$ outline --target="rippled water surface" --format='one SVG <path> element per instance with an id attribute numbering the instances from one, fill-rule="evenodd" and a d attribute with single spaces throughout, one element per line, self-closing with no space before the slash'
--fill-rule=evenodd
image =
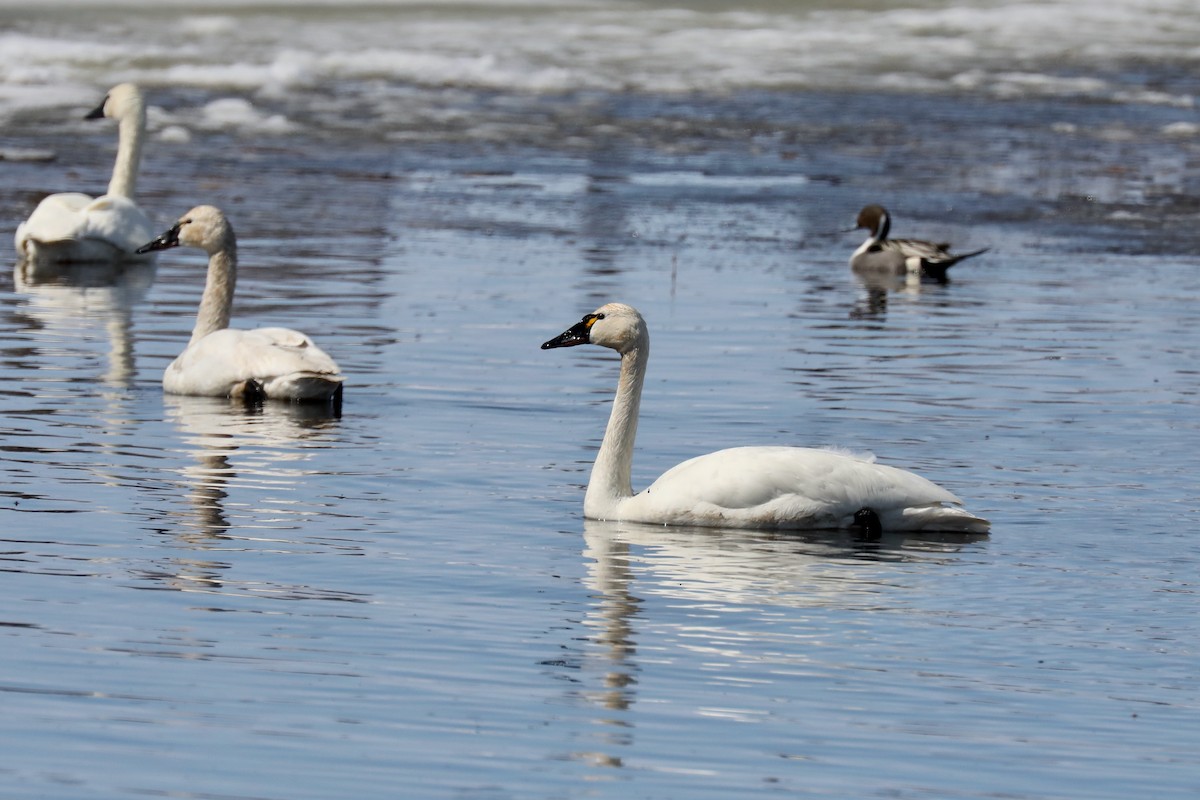
<path id="1" fill-rule="evenodd" d="M 442 75 L 442 88 L 396 73 L 345 76 L 347 95 L 325 90 L 328 70 L 262 93 L 110 54 L 99 58 L 106 82 L 145 69 L 153 112 L 139 199 L 162 227 L 199 201 L 224 206 L 238 232 L 241 258 L 235 325 L 289 325 L 310 332 L 350 376 L 340 417 L 274 404 L 251 410 L 213 399 L 163 397 L 160 372 L 186 342 L 203 281 L 204 254 L 171 249 L 150 266 L 109 273 L 33 274 L 17 265 L 0 287 L 0 738 L 0 794 L 6 797 L 365 798 L 673 798 L 771 796 L 841 798 L 1194 798 L 1200 789 L 1197 437 L 1200 269 L 1193 226 L 1199 155 L 1188 84 L 1174 77 L 1175 50 L 1155 39 L 1093 80 L 1162 95 L 1037 88 L 1011 94 L 965 84 L 845 87 L 744 85 L 709 93 L 645 84 L 614 88 L 602 64 L 561 91 Z M 837 445 L 918 471 L 952 490 L 995 525 L 990 537 L 793 535 L 585 523 L 581 498 L 616 379 L 616 357 L 598 347 L 544 352 L 537 346 L 609 299 L 638 305 L 654 337 L 634 470 L 635 487 L 691 454 L 737 444 Z M 34 73 L 6 77 L 1 235 L 7 237 L 46 191 L 102 189 L 112 164 L 114 129 L 77 121 L 96 101 L 21 106 Z M 873 200 L 892 208 L 895 231 L 992 251 L 954 269 L 952 283 L 859 284 L 845 265 L 860 236 L 836 233 Z M 407 95 L 445 116 L 386 119 L 354 99 Z M 22 36 L 82 37 L 59 10 L 27 25 Z M 494 13 L 508 26 L 520 13 L 464 10 L 467 38 Z M 200 108 L 228 120 L 236 99 L 243 123 L 206 127 Z M 455 14 L 427 12 L 449 48 Z M 333 122 L 337 104 L 361 112 L 361 127 Z M 54 59 L 71 87 L 81 57 Z M 192 29 L 222 31 L 225 18 L 199 19 Z M 1033 51 L 1026 74 L 1051 74 Z M 640 40 L 604 27 L 633 50 Z"/>

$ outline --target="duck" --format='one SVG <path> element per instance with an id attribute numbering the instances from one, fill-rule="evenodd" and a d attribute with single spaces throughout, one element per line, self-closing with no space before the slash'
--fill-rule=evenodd
<path id="1" fill-rule="evenodd" d="M 80 192 L 57 193 L 46 196 L 16 231 L 14 241 L 18 256 L 26 260 L 59 263 L 112 262 L 134 257 L 136 248 L 154 235 L 156 227 L 134 199 L 146 125 L 145 102 L 140 88 L 132 83 L 122 83 L 110 89 L 105 98 L 85 119 L 109 118 L 118 121 L 118 146 L 116 160 L 107 193 L 95 198 Z"/>
<path id="2" fill-rule="evenodd" d="M 631 484 L 632 461 L 642 392 L 651 341 L 645 320 L 633 306 L 611 302 L 582 317 L 581 321 L 541 345 L 542 350 L 590 344 L 612 349 L 620 355 L 620 372 L 609 420 L 592 468 L 584 499 L 585 519 L 679 526 L 781 530 L 852 529 L 867 520 L 881 531 L 988 533 L 989 521 L 965 510 L 959 497 L 915 473 L 875 462 L 873 457 L 829 449 L 788 446 L 748 446 L 725 449 L 692 458 L 668 470 L 642 492 L 634 494 Z"/>
<path id="3" fill-rule="evenodd" d="M 245 330 L 228 328 L 236 283 L 237 251 L 235 232 L 223 212 L 213 205 L 200 205 L 190 210 L 172 228 L 137 249 L 139 255 L 181 246 L 203 249 L 209 256 L 206 282 L 192 335 L 186 349 L 168 365 L 163 376 L 163 389 L 170 394 L 239 398 L 250 403 L 264 399 L 341 404 L 344 377 L 335 361 L 303 333 L 278 326 Z"/>
<path id="4" fill-rule="evenodd" d="M 937 281 L 945 281 L 950 268 L 961 261 L 987 252 L 989 247 L 957 255 L 949 252 L 950 244 L 911 239 L 889 239 L 890 215 L 882 205 L 870 204 L 861 209 L 857 218 L 855 229 L 867 229 L 871 234 L 852 255 L 850 261 L 852 269 L 861 273 L 908 274 L 924 275 Z"/>

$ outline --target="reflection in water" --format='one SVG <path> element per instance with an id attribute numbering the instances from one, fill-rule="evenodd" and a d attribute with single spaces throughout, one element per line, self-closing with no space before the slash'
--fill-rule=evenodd
<path id="1" fill-rule="evenodd" d="M 590 638 L 601 648 L 596 658 L 602 678 L 600 688 L 583 690 L 583 697 L 606 712 L 594 721 L 603 728 L 597 737 L 604 752 L 577 753 L 576 757 L 601 766 L 622 766 L 621 759 L 612 751 L 632 745 L 632 727 L 623 714 L 632 706 L 636 691 L 635 632 L 633 623 L 641 601 L 630 592 L 633 580 L 628 543 L 613 534 L 609 524 L 587 521 L 585 529 L 585 557 L 590 559 L 587 586 L 596 592 L 586 624 L 593 629 Z"/>
<path id="2" fill-rule="evenodd" d="M 627 216 L 629 200 L 621 195 L 621 189 L 627 180 L 627 161 L 618 144 L 609 137 L 601 135 L 595 137 L 588 155 L 585 190 L 582 194 L 578 227 L 579 239 L 585 264 L 582 275 L 583 296 L 580 303 L 588 307 L 596 307 L 619 293 L 617 288 L 627 267 L 620 262 L 629 237 Z M 599 113 L 608 113 L 606 108 Z"/>
<path id="3" fill-rule="evenodd" d="M 306 472 L 295 465 L 308 461 L 312 454 L 299 445 L 307 441 L 318 441 L 338 425 L 338 418 L 329 409 L 306 404 L 267 403 L 251 405 L 223 398 L 164 395 L 167 419 L 184 433 L 184 442 L 197 449 L 190 451 L 198 463 L 184 468 L 183 472 L 191 488 L 188 497 L 194 516 L 187 525 L 199 538 L 222 537 L 230 527 L 224 507 L 229 483 L 239 478 L 230 460 L 239 450 L 243 451 L 240 463 L 244 473 L 259 478 L 261 483 L 283 492 L 295 492 L 299 487 L 295 484 Z"/>
<path id="4" fill-rule="evenodd" d="M 295 529 L 303 518 L 319 513 L 311 499 L 303 495 L 305 478 L 311 471 L 304 466 L 340 422 L 326 407 L 271 402 L 250 406 L 229 399 L 164 395 L 166 416 L 183 434 L 183 441 L 193 462 L 180 469 L 187 486 L 187 509 L 178 515 L 178 524 L 169 531 L 191 554 L 206 554 L 202 559 L 193 555 L 172 557 L 158 572 L 144 576 L 175 590 L 267 595 L 289 599 L 335 599 L 360 601 L 362 597 L 350 593 L 263 582 L 233 586 L 222 576 L 230 564 L 207 557 L 214 552 L 251 549 L 252 544 L 282 545 L 289 541 L 259 532 Z M 248 490 L 249 499 L 236 502 L 230 497 L 234 489 Z"/>
<path id="5" fill-rule="evenodd" d="M 39 330 L 72 348 L 99 338 L 93 328 L 95 322 L 104 324 L 104 338 L 108 341 L 107 368 L 100 379 L 109 387 L 128 388 L 135 372 L 132 331 L 132 308 L 145 298 L 155 279 L 156 264 L 153 260 L 139 259 L 122 262 L 78 264 L 51 264 L 20 260 L 14 267 L 14 284 L 17 292 L 28 296 L 28 301 L 16 315 L 26 315 L 25 327 Z"/>
<path id="6" fill-rule="evenodd" d="M 881 318 L 886 316 L 889 292 L 913 301 L 919 297 L 922 287 L 922 277 L 918 274 L 892 275 L 853 270 L 854 279 L 863 287 L 863 292 L 855 301 L 850 313 L 850 318 Z"/>
<path id="7" fill-rule="evenodd" d="M 614 159 L 605 159 L 602 150 L 595 153 L 587 175 L 587 185 L 581 200 L 579 227 L 583 255 L 588 264 L 588 272 L 597 277 L 619 273 L 620 269 L 616 264 L 621 249 L 628 237 L 626 216 L 627 205 L 617 191 L 625 179 Z"/>
<path id="8" fill-rule="evenodd" d="M 855 534 L 843 531 L 785 532 L 656 526 L 584 520 L 586 585 L 595 592 L 585 621 L 595 650 L 585 651 L 583 665 L 585 687 L 579 694 L 602 712 L 593 720 L 603 730 L 596 738 L 604 752 L 576 752 L 573 757 L 602 766 L 623 766 L 618 750 L 633 745 L 634 729 L 630 713 L 637 697 L 639 619 L 661 628 L 668 620 L 646 620 L 647 599 L 665 596 L 674 615 L 683 610 L 689 636 L 717 635 L 710 618 L 721 611 L 767 608 L 774 618 L 780 608 L 878 608 L 881 586 L 905 587 L 908 564 L 927 565 L 949 561 L 965 543 L 986 541 L 986 535 L 958 534 Z M 691 602 L 711 621 L 702 626 L 685 612 Z M 698 652 L 717 645 L 706 638 L 692 644 Z M 587 688 L 592 673 L 599 673 L 599 687 Z M 735 645 L 722 640 L 720 649 L 728 654 Z M 742 630 L 739 637 L 754 636 L 751 630 Z"/>

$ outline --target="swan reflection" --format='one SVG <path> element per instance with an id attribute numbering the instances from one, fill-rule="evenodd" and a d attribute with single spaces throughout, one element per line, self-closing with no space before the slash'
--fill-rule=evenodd
<path id="1" fill-rule="evenodd" d="M 864 591 L 875 598 L 877 587 L 895 576 L 891 563 L 938 564 L 943 558 L 951 561 L 966 543 L 986 541 L 986 534 L 885 533 L 878 535 L 848 531 L 762 531 L 650 525 L 584 520 L 585 557 L 590 557 L 588 586 L 602 592 L 613 586 L 628 587 L 637 581 L 641 594 L 710 601 L 732 606 L 749 604 L 794 607 L 855 606 Z"/>
<path id="2" fill-rule="evenodd" d="M 182 473 L 190 488 L 188 498 L 194 515 L 184 527 L 208 537 L 221 537 L 231 526 L 225 507 L 231 484 L 257 487 L 265 492 L 258 499 L 258 504 L 271 504 L 269 515 L 276 517 L 289 505 L 304 505 L 298 494 L 302 489 L 306 463 L 312 459 L 314 451 L 339 424 L 338 418 L 327 409 L 296 404 L 270 403 L 249 406 L 230 399 L 164 395 L 166 417 L 183 435 L 182 440 L 194 462 L 182 468 Z M 242 513 L 253 518 L 253 508 Z"/>
<path id="3" fill-rule="evenodd" d="M 107 366 L 100 379 L 108 386 L 127 389 L 136 373 L 132 329 L 133 308 L 144 300 L 154 282 L 157 268 L 153 261 L 131 260 L 99 264 L 57 264 L 22 259 L 14 266 L 14 285 L 18 294 L 25 296 L 26 302 L 13 314 L 25 317 L 24 327 L 36 332 L 42 350 L 60 352 L 65 348 L 89 349 L 93 342 L 107 342 Z"/>
<path id="4" fill-rule="evenodd" d="M 579 656 L 579 687 L 571 692 L 595 708 L 595 729 L 587 746 L 572 753 L 572 757 L 595 765 L 622 766 L 621 752 L 633 742 L 635 731 L 632 710 L 639 696 L 639 676 L 643 670 L 639 641 L 651 629 L 657 637 L 677 635 L 679 647 L 704 659 L 737 659 L 746 639 L 768 634 L 783 660 L 806 660 L 805 652 L 788 652 L 787 639 L 805 634 L 809 617 L 817 609 L 874 610 L 884 603 L 889 590 L 912 591 L 912 573 L 957 560 L 957 552 L 970 543 L 987 541 L 983 534 L 884 534 L 876 536 L 842 531 L 782 532 L 675 527 L 584 520 L 585 585 L 593 592 L 582 624 L 589 630 Z M 770 620 L 769 632 L 750 623 L 733 630 L 723 619 L 729 614 L 745 624 L 753 621 L 747 614 Z M 655 664 L 668 657 L 658 642 L 650 657 Z"/>
<path id="5" fill-rule="evenodd" d="M 310 464 L 319 451 L 333 444 L 340 419 L 325 408 L 278 403 L 249 406 L 228 399 L 165 395 L 166 420 L 181 432 L 181 450 L 189 460 L 178 469 L 184 489 L 182 506 L 176 499 L 165 530 L 187 554 L 174 556 L 146 577 L 175 590 L 273 597 L 283 599 L 319 599 L 363 602 L 361 594 L 263 579 L 234 581 L 226 575 L 233 562 L 217 555 L 255 550 L 287 554 L 298 545 L 294 533 L 306 519 L 327 512 L 324 505 L 305 491 L 311 477 L 321 472 Z"/>

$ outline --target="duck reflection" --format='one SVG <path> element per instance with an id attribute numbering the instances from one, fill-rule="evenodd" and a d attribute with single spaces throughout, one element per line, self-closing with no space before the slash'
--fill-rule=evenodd
<path id="1" fill-rule="evenodd" d="M 652 608 L 668 608 L 674 617 L 683 614 L 693 646 L 705 651 L 713 643 L 700 640 L 705 624 L 686 612 L 690 604 L 703 609 L 703 617 L 710 620 L 725 609 L 743 613 L 749 608 L 874 608 L 880 603 L 880 587 L 892 582 L 899 588 L 909 570 L 896 571 L 893 563 L 937 563 L 954 560 L 963 545 L 988 539 L 984 534 L 894 534 L 868 529 L 849 531 L 780 532 L 658 526 L 584 520 L 585 585 L 593 592 L 583 624 L 590 630 L 579 658 L 582 688 L 571 692 L 598 708 L 596 747 L 573 752 L 571 757 L 606 767 L 622 767 L 621 751 L 633 743 L 635 731 L 631 712 L 638 697 L 639 628 L 672 622 L 647 618 Z M 722 640 L 721 649 L 728 652 L 731 643 Z M 665 597 L 667 606 L 653 602 Z"/>
<path id="2" fill-rule="evenodd" d="M 167 530 L 190 554 L 171 558 L 161 570 L 147 576 L 175 590 L 269 594 L 287 599 L 360 599 L 353 594 L 257 581 L 252 588 L 243 583 L 231 587 L 225 575 L 231 564 L 210 557 L 196 558 L 196 553 L 232 552 L 251 548 L 251 543 L 289 543 L 288 539 L 271 537 L 269 530 L 294 528 L 301 518 L 319 512 L 299 494 L 310 471 L 305 465 L 339 425 L 339 418 L 328 409 L 299 404 L 267 403 L 252 406 L 222 398 L 164 395 L 166 419 L 181 432 L 184 450 L 193 461 L 181 467 L 186 507 L 171 514 Z M 230 496 L 233 491 L 247 495 L 235 503 Z"/>
<path id="3" fill-rule="evenodd" d="M 41 331 L 66 346 L 83 348 L 93 341 L 107 340 L 107 367 L 101 377 L 103 384 L 118 388 L 128 388 L 135 373 L 132 328 L 133 308 L 145 298 L 154 282 L 157 268 L 153 260 L 137 259 L 117 262 L 74 264 L 20 259 L 14 267 L 14 288 L 28 298 L 23 308 L 13 313 L 26 316 L 26 328 Z M 104 326 L 102 337 L 95 329 L 97 324 Z"/>
<path id="4" fill-rule="evenodd" d="M 855 279 L 862 289 L 862 293 L 855 301 L 849 316 L 855 319 L 875 319 L 885 317 L 888 306 L 889 294 L 908 300 L 917 300 L 921 294 L 923 286 L 921 275 L 914 273 L 895 275 L 864 271 L 852 270 Z"/>

